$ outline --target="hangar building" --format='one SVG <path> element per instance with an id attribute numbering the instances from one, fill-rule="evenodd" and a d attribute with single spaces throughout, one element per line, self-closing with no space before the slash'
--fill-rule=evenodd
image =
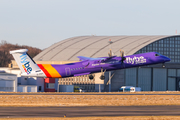
<path id="1" fill-rule="evenodd" d="M 114 55 L 120 56 L 119 50 L 121 49 L 125 51 L 125 55 L 129 55 L 148 52 L 154 51 L 164 55 L 170 58 L 172 62 L 166 63 L 164 65 L 160 64 L 142 67 L 133 68 L 120 70 L 112 71 L 113 76 L 111 82 L 111 91 L 117 91 L 122 85 L 131 86 L 141 87 L 143 91 L 168 91 L 166 90 L 173 91 L 180 89 L 180 38 L 179 34 L 174 36 L 83 36 L 70 38 L 59 42 L 54 44 L 48 48 L 42 51 L 42 52 L 33 58 L 38 63 L 46 63 L 57 64 L 68 63 L 72 62 L 79 61 L 77 57 L 78 56 L 95 57 L 93 58 L 107 56 L 110 49 L 113 51 Z M 101 85 L 101 91 L 108 91 L 109 87 L 108 81 L 109 79 L 108 72 L 106 72 L 105 77 L 107 78 L 103 81 L 99 79 L 100 73 L 95 74 L 94 80 L 89 80 L 88 76 L 86 75 L 78 77 L 64 78 L 59 79 L 59 84 L 66 85 L 77 85 L 81 87 L 86 91 L 99 91 L 99 85 Z"/>
<path id="2" fill-rule="evenodd" d="M 17 92 L 17 75 L 9 73 L 7 73 L 4 71 L 0 70 L 0 91 L 9 92 Z"/>
<path id="3" fill-rule="evenodd" d="M 38 78 L 34 77 L 29 78 L 27 77 L 21 76 L 21 72 L 16 62 L 13 60 L 11 64 L 10 63 L 9 68 L 7 67 L 0 67 L 0 91 L 13 92 L 44 92 L 44 79 L 42 78 Z"/>

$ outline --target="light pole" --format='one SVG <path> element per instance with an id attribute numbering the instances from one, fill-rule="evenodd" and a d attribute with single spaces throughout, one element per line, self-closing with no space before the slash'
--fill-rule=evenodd
<path id="1" fill-rule="evenodd" d="M 59 91 L 59 83 L 60 79 L 58 79 L 57 91 L 58 93 Z"/>
<path id="2" fill-rule="evenodd" d="M 111 71 L 109 71 L 109 92 L 111 92 Z M 110 50 L 111 48 L 111 44 L 113 43 L 110 38 L 108 42 L 110 45 Z"/>

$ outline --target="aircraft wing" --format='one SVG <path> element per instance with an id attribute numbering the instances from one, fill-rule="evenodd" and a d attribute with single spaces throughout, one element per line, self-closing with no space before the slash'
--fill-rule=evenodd
<path id="1" fill-rule="evenodd" d="M 90 60 L 94 59 L 90 57 L 78 56 L 79 60 L 81 61 Z"/>
<path id="2" fill-rule="evenodd" d="M 78 57 L 80 61 L 91 60 L 96 60 L 105 61 L 115 57 L 117 56 L 108 57 L 102 58 L 94 58 L 81 56 L 78 56 Z"/>

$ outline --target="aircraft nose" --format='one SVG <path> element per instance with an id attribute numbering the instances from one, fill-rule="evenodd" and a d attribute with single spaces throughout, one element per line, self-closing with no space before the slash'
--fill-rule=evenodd
<path id="1" fill-rule="evenodd" d="M 171 59 L 165 56 L 164 57 L 164 61 L 167 62 L 171 60 Z"/>

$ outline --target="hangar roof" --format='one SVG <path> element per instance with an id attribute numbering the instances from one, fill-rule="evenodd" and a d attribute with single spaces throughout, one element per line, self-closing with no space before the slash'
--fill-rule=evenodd
<path id="1" fill-rule="evenodd" d="M 108 53 L 110 49 L 113 51 L 114 55 L 120 56 L 119 50 L 121 49 L 124 50 L 125 54 L 125 55 L 129 55 L 133 54 L 142 48 L 146 46 L 151 43 L 166 37 L 171 37 L 169 36 L 81 36 L 79 37 L 75 37 L 63 40 L 57 43 L 56 43 L 49 47 L 44 50 L 36 56 L 34 58 L 35 61 L 76 61 L 80 60 L 76 57 L 79 56 L 94 57 L 103 57 L 108 56 Z M 113 43 L 111 44 L 109 43 L 110 39 Z"/>

